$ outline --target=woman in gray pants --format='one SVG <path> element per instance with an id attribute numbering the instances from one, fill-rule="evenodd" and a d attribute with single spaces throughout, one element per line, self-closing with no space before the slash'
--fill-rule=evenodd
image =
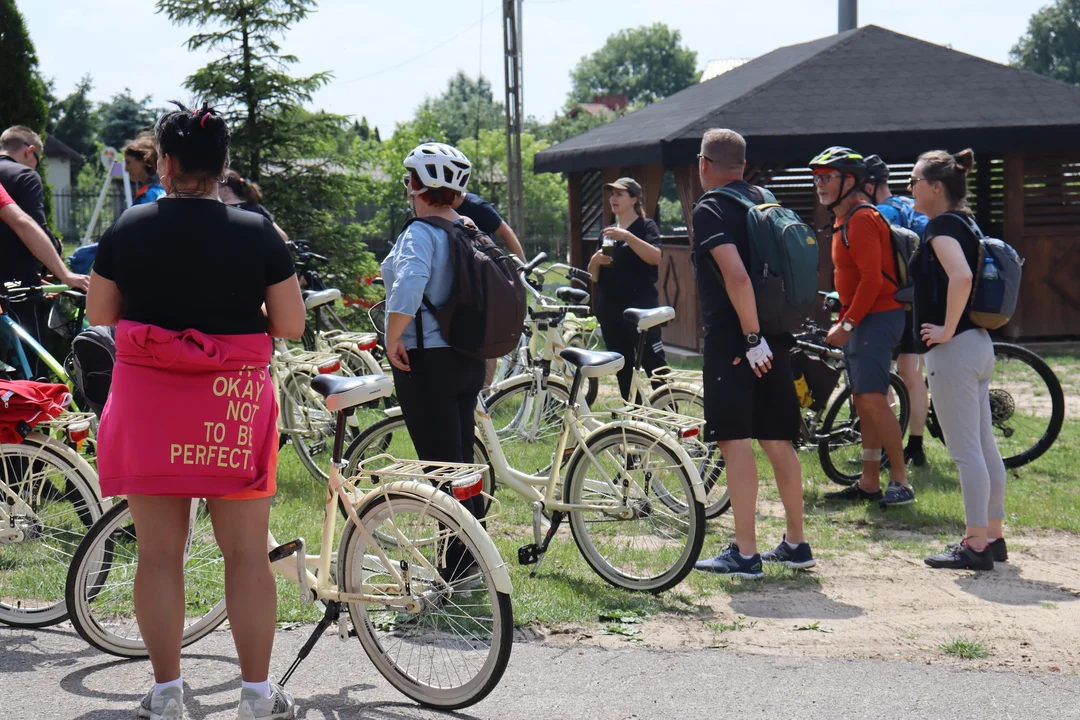
<path id="1" fill-rule="evenodd" d="M 941 150 L 922 154 L 912 173 L 910 188 L 915 198 L 915 209 L 931 218 L 910 267 L 914 288 L 915 349 L 925 356 L 934 407 L 951 456 L 958 466 L 966 519 L 966 532 L 962 542 L 951 544 L 946 552 L 924 558 L 929 567 L 986 570 L 1007 559 L 1003 530 L 1006 472 L 994 438 L 990 412 L 989 386 L 994 366 L 994 348 L 987 331 L 976 326 L 969 317 L 969 302 L 980 246 L 970 224 L 974 222 L 966 205 L 968 175 L 974 164 L 974 152 L 966 149 L 955 156 Z"/>

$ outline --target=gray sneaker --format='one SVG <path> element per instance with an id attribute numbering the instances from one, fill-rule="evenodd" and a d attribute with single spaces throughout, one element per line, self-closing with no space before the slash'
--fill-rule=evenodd
<path id="1" fill-rule="evenodd" d="M 179 688 L 167 688 L 155 696 L 153 689 L 143 698 L 137 711 L 137 717 L 148 720 L 183 720 L 183 690 Z"/>
<path id="2" fill-rule="evenodd" d="M 295 699 L 278 684 L 272 682 L 271 686 L 272 692 L 270 698 L 262 698 L 256 691 L 242 688 L 240 701 L 238 709 L 237 720 L 295 720 L 296 706 Z"/>

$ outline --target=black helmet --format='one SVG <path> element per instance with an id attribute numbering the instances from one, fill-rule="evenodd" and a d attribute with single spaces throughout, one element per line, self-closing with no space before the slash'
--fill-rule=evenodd
<path id="1" fill-rule="evenodd" d="M 887 164 L 877 155 L 871 155 L 865 159 L 866 171 L 866 181 L 874 183 L 876 185 L 888 181 L 890 174 L 890 170 Z"/>
<path id="2" fill-rule="evenodd" d="M 829 148 L 818 155 L 810 162 L 810 168 L 814 170 L 827 168 L 835 170 L 843 175 L 845 174 L 853 176 L 860 185 L 867 177 L 867 163 L 862 155 L 846 147 L 835 146 Z"/>

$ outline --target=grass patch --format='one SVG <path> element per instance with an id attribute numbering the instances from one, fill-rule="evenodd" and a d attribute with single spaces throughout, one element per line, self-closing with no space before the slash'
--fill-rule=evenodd
<path id="1" fill-rule="evenodd" d="M 975 640 L 959 639 L 953 639 L 948 642 L 941 645 L 940 649 L 943 654 L 954 657 L 971 660 L 987 658 L 990 654 L 988 650 L 983 643 Z"/>
<path id="2" fill-rule="evenodd" d="M 706 621 L 703 623 L 706 629 L 716 634 L 728 632 L 737 632 L 745 630 L 752 629 L 757 625 L 757 621 L 753 621 L 747 622 L 746 617 L 742 615 L 738 615 L 731 623 L 727 623 L 720 621 Z"/>

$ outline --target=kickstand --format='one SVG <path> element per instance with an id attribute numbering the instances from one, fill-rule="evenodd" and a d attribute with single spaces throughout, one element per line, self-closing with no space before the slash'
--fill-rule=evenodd
<path id="1" fill-rule="evenodd" d="M 289 668 L 279 681 L 279 685 L 284 686 L 303 660 L 307 658 L 313 648 L 328 628 L 338 621 L 341 611 L 341 604 L 337 602 L 328 602 L 323 616 Z"/>
<path id="2" fill-rule="evenodd" d="M 557 532 L 564 518 L 564 513 L 556 511 L 552 513 L 549 528 L 539 549 L 539 556 L 537 561 L 530 574 L 530 578 L 535 578 L 542 562 L 546 554 L 547 548 Z"/>

